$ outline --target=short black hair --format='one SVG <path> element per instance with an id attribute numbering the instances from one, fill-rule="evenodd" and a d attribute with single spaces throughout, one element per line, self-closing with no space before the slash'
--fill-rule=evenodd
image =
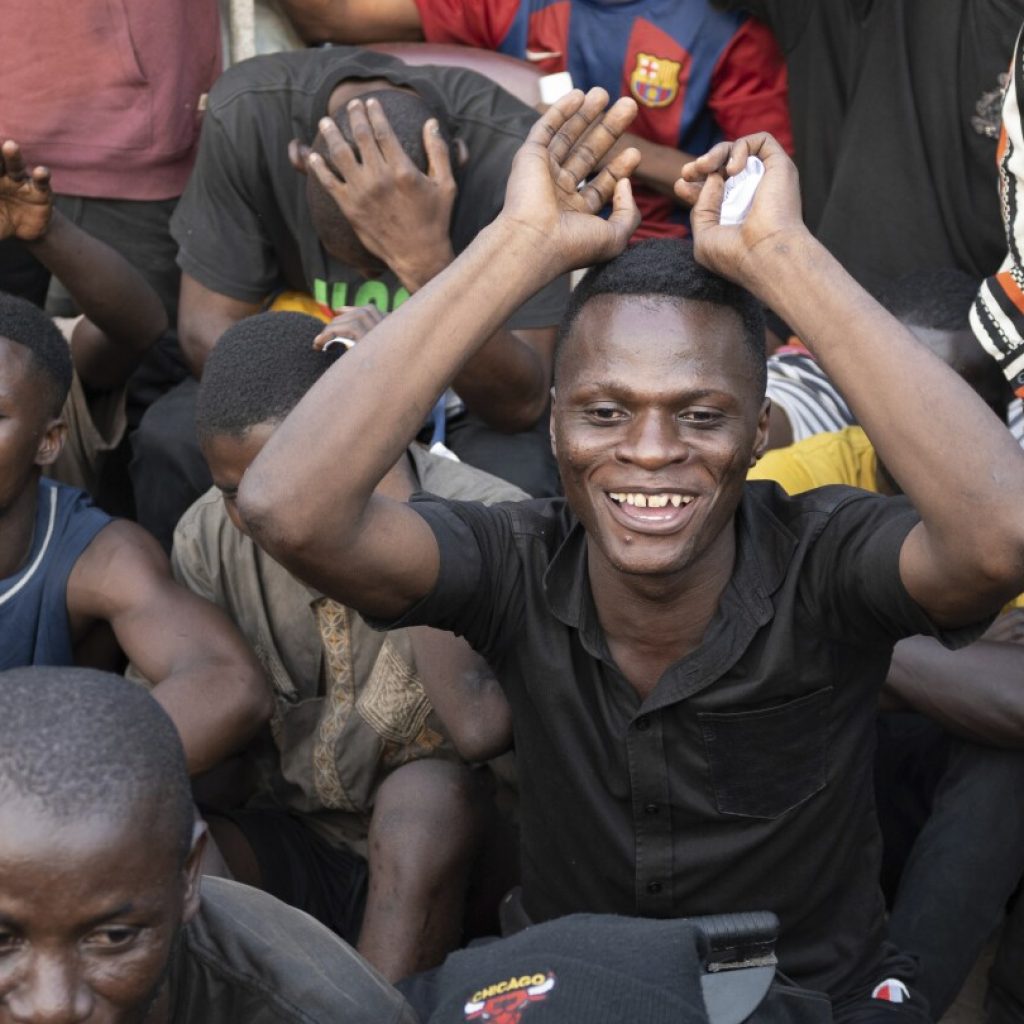
<path id="1" fill-rule="evenodd" d="M 969 328 L 969 314 L 981 282 L 959 269 L 947 268 L 935 270 L 918 270 L 902 276 L 878 290 L 876 297 L 881 305 L 902 323 L 922 328 L 949 331 L 961 331 Z"/>
<path id="2" fill-rule="evenodd" d="M 195 814 L 185 757 L 177 730 L 164 710 L 146 690 L 120 676 L 91 669 L 61 666 L 34 666 L 0 672 L 0 801 L 15 796 L 35 802 L 47 816 L 62 822 L 90 816 L 130 815 L 138 806 L 155 807 L 166 830 L 160 838 L 173 840 L 183 865 L 191 847 Z"/>
<path id="3" fill-rule="evenodd" d="M 766 381 L 765 322 L 762 307 L 751 293 L 701 266 L 695 259 L 691 240 L 651 239 L 636 244 L 614 259 L 590 268 L 573 292 L 559 328 L 555 358 L 556 378 L 559 358 L 564 343 L 585 305 L 598 296 L 627 296 L 684 301 L 704 301 L 732 309 L 742 321 L 744 337 L 757 369 L 760 391 L 764 391 Z"/>
<path id="4" fill-rule="evenodd" d="M 29 350 L 33 366 L 44 375 L 49 385 L 50 414 L 57 417 L 63 407 L 71 385 L 73 369 L 69 344 L 52 320 L 39 308 L 27 300 L 5 292 L 0 292 L 0 336 Z"/>
<path id="5" fill-rule="evenodd" d="M 243 319 L 227 330 L 218 341 L 207 359 L 199 387 L 196 406 L 196 427 L 201 442 L 213 436 L 243 437 L 255 425 L 281 422 L 344 350 L 339 344 L 326 352 L 313 349 L 313 341 L 324 325 L 314 317 L 297 312 L 266 312 Z"/>

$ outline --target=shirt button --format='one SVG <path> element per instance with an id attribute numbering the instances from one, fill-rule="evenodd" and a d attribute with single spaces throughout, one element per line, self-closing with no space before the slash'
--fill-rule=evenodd
<path id="1" fill-rule="evenodd" d="M 659 881 L 653 881 L 648 883 L 646 887 L 647 892 L 652 895 L 657 895 L 663 890 L 663 884 Z"/>
<path id="2" fill-rule="evenodd" d="M 635 728 L 640 731 L 646 731 L 650 726 L 650 716 L 644 715 L 635 720 Z"/>
<path id="3" fill-rule="evenodd" d="M 660 809 L 658 804 L 654 803 L 647 803 L 644 808 L 644 813 L 648 815 L 654 815 L 658 814 Z"/>

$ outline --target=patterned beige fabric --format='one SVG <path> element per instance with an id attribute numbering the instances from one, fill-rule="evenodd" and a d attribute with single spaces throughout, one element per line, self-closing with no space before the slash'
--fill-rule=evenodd
<path id="1" fill-rule="evenodd" d="M 224 609 L 251 643 L 276 691 L 276 708 L 267 742 L 254 760 L 256 778 L 253 805 L 285 807 L 305 815 L 328 839 L 339 838 L 350 844 L 364 834 L 377 787 L 390 770 L 421 757 L 452 756 L 419 680 L 410 635 L 403 630 L 385 634 L 372 630 L 358 614 L 308 588 L 260 550 L 231 524 L 218 491 L 212 489 L 192 506 L 178 524 L 171 564 L 179 581 Z M 421 487 L 449 498 L 477 498 L 491 502 L 525 497 L 518 489 L 472 468 L 414 448 L 410 456 Z"/>

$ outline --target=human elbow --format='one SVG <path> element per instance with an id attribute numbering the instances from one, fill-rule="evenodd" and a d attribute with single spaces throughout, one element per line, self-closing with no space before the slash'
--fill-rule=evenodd
<path id="1" fill-rule="evenodd" d="M 480 764 L 491 760 L 510 750 L 512 746 L 511 735 L 497 735 L 495 731 L 473 726 L 459 728 L 450 732 L 451 742 L 459 756 L 469 764 Z"/>
<path id="2" fill-rule="evenodd" d="M 305 503 L 294 501 L 294 490 L 290 495 L 277 474 L 261 471 L 254 465 L 244 476 L 239 487 L 236 502 L 238 513 L 247 531 L 259 547 L 276 557 L 301 554 L 310 544 L 316 534 L 316 524 Z"/>
<path id="3" fill-rule="evenodd" d="M 499 756 L 513 748 L 511 712 L 503 695 L 497 700 L 488 701 L 475 707 L 472 713 L 442 716 L 442 723 L 456 751 L 462 759 L 471 764 L 483 763 Z"/>
<path id="4" fill-rule="evenodd" d="M 228 695 L 233 734 L 246 739 L 252 736 L 271 719 L 274 711 L 274 700 L 271 685 L 261 667 L 254 657 L 249 655 L 241 665 L 234 659 L 226 673 L 233 679 L 233 685 L 224 688 Z"/>
<path id="5" fill-rule="evenodd" d="M 974 574 L 986 594 L 992 595 L 993 611 L 1024 591 L 1024 529 L 1014 523 L 1011 528 L 1001 534 L 994 532 L 976 548 L 973 560 Z"/>

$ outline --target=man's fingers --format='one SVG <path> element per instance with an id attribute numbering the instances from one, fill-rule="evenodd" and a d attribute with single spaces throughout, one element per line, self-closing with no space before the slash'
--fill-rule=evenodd
<path id="1" fill-rule="evenodd" d="M 641 215 L 634 198 L 629 177 L 623 177 L 616 182 L 612 199 L 612 211 L 607 222 L 614 230 L 617 248 L 616 252 L 622 252 L 641 220 Z"/>
<path id="2" fill-rule="evenodd" d="M 49 196 L 51 190 L 50 183 L 51 173 L 48 167 L 40 165 L 32 169 L 31 176 L 34 187 L 43 195 Z"/>
<path id="3" fill-rule="evenodd" d="M 695 235 L 702 229 L 720 225 L 722 201 L 723 203 L 725 180 L 721 173 L 716 172 L 709 175 L 701 187 L 699 193 L 693 205 L 690 217 L 693 230 Z"/>
<path id="4" fill-rule="evenodd" d="M 699 198 L 704 181 L 703 177 L 699 183 L 692 183 L 680 178 L 673 184 L 673 190 L 677 198 L 684 204 L 688 206 L 693 207 Z"/>
<path id="5" fill-rule="evenodd" d="M 378 100 L 372 98 L 366 101 L 365 108 L 367 119 L 372 131 L 375 142 L 383 159 L 394 168 L 415 167 L 398 140 L 382 107 Z"/>
<path id="6" fill-rule="evenodd" d="M 424 125 L 424 144 L 428 162 L 427 173 L 430 178 L 436 181 L 447 181 L 453 178 L 449 147 L 441 133 L 437 119 L 431 118 Z"/>
<path id="7" fill-rule="evenodd" d="M 628 178 L 636 169 L 640 162 L 641 154 L 637 149 L 630 147 L 619 154 L 595 175 L 580 191 L 580 195 L 590 213 L 598 213 L 615 195 L 620 181 Z M 632 198 L 631 187 L 628 194 Z"/>
<path id="8" fill-rule="evenodd" d="M 330 118 L 322 118 L 318 124 L 320 135 L 326 146 L 330 160 L 344 180 L 350 180 L 358 168 L 358 162 L 352 148 L 344 138 L 335 122 Z M 311 167 L 316 153 L 311 153 L 309 157 Z"/>
<path id="9" fill-rule="evenodd" d="M 545 112 L 534 124 L 527 135 L 525 142 L 527 147 L 542 147 L 546 152 L 557 132 L 568 119 L 583 105 L 584 95 L 581 90 L 573 89 L 548 108 Z"/>
<path id="10" fill-rule="evenodd" d="M 602 89 L 595 88 L 588 91 L 578 109 L 559 126 L 548 146 L 549 156 L 556 164 L 561 165 L 572 151 L 582 145 L 582 141 L 588 134 L 595 122 L 599 121 L 607 103 L 607 93 Z"/>
<path id="11" fill-rule="evenodd" d="M 337 202 L 342 203 L 345 196 L 345 185 L 329 167 L 324 159 L 320 154 L 312 152 L 308 160 L 308 167 L 323 187 Z"/>
<path id="12" fill-rule="evenodd" d="M 684 164 L 681 170 L 681 177 L 683 181 L 693 184 L 699 184 L 711 174 L 722 170 L 728 161 L 732 152 L 733 142 L 722 142 L 717 144 L 706 153 Z"/>
<path id="13" fill-rule="evenodd" d="M 619 100 L 605 113 L 597 117 L 587 133 L 579 140 L 564 160 L 563 171 L 567 172 L 578 182 L 588 177 L 618 142 L 636 115 L 636 104 L 632 99 L 625 97 Z"/>
<path id="14" fill-rule="evenodd" d="M 373 170 L 378 169 L 384 160 L 374 129 L 369 119 L 366 106 L 360 99 L 353 99 L 346 108 L 350 131 L 359 155 L 359 161 L 363 166 Z"/>
<path id="15" fill-rule="evenodd" d="M 16 181 L 24 180 L 27 176 L 23 157 L 19 146 L 14 140 L 5 140 L 0 148 L 3 154 L 4 170 L 5 175 Z"/>

